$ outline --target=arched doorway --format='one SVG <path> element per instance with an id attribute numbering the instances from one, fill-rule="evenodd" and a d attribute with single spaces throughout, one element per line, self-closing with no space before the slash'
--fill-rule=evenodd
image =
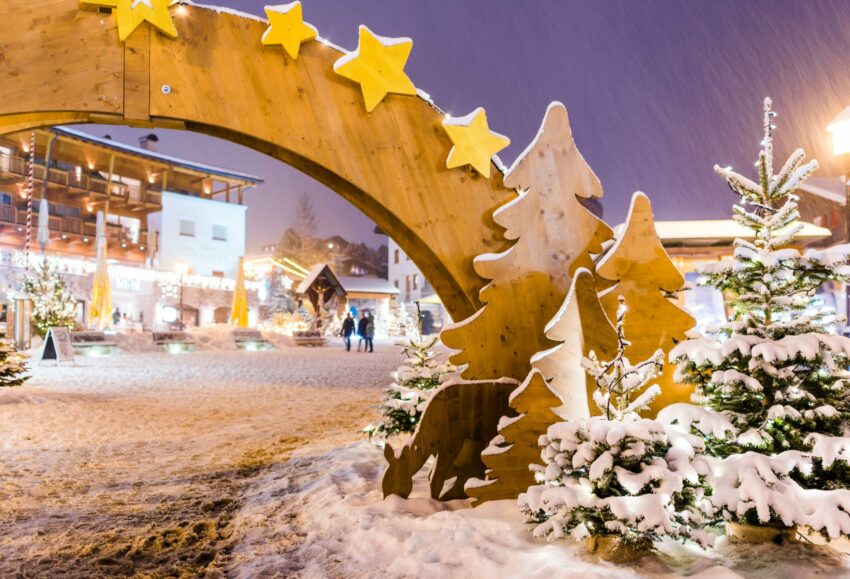
<path id="1" fill-rule="evenodd" d="M 365 110 L 358 86 L 334 73 L 333 65 L 341 56 L 339 49 L 317 41 L 304 44 L 296 61 L 276 47 L 264 47 L 260 41 L 267 24 L 249 17 L 192 5 L 171 10 L 180 36 L 172 40 L 143 23 L 121 44 L 113 17 L 80 7 L 79 0 L 53 0 L 41 3 L 7 2 L 0 6 L 0 20 L 5 24 L 0 48 L 0 132 L 71 123 L 121 124 L 191 130 L 230 140 L 278 158 L 330 187 L 371 218 L 402 247 L 425 273 L 455 320 L 466 318 L 480 307 L 478 292 L 485 283 L 472 269 L 475 256 L 504 249 L 508 245 L 491 218 L 492 211 L 514 195 L 503 186 L 500 171 L 487 178 L 467 169 L 446 169 L 446 159 L 453 144 L 441 125 L 445 115 L 422 96 L 389 95 L 371 113 Z"/>

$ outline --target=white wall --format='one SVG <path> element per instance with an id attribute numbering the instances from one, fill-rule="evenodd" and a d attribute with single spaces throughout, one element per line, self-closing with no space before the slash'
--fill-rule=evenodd
<path id="1" fill-rule="evenodd" d="M 159 221 L 159 232 L 158 270 L 175 271 L 179 260 L 183 260 L 190 268 L 191 274 L 212 275 L 216 272 L 222 272 L 226 278 L 235 278 L 239 258 L 245 254 L 246 224 L 247 206 L 167 192 L 162 195 L 163 208 Z M 181 235 L 181 220 L 194 221 L 194 236 Z M 223 226 L 226 231 L 227 241 L 213 239 L 214 225 Z"/>
<path id="2" fill-rule="evenodd" d="M 397 285 L 400 292 L 396 298 L 405 303 L 421 299 L 434 290 L 423 291 L 427 283 L 421 272 L 394 240 L 388 239 L 388 278 L 391 284 Z M 413 284 L 416 275 L 417 284 Z M 408 279 L 409 281 L 409 292 L 408 289 Z"/>

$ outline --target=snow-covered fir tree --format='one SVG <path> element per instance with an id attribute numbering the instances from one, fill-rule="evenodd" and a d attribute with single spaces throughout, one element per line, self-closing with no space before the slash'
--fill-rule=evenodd
<path id="1" fill-rule="evenodd" d="M 392 374 L 393 382 L 385 393 L 385 397 L 380 406 L 382 418 L 378 423 L 368 426 L 364 430 L 370 437 L 382 439 L 403 433 L 410 433 L 414 431 L 420 419 L 425 406 L 436 388 L 440 386 L 446 376 L 455 372 L 457 368 L 446 362 L 441 362 L 438 355 L 433 349 L 439 340 L 436 336 L 428 339 L 411 339 L 402 345 L 405 362 Z"/>
<path id="2" fill-rule="evenodd" d="M 733 257 L 701 267 L 702 283 L 730 295 L 731 319 L 705 336 L 680 343 L 669 355 L 678 365 L 678 379 L 697 385 L 696 396 L 705 409 L 679 403 L 661 412 L 660 419 L 690 427 L 705 438 L 709 452 L 720 459 L 714 467 L 712 503 L 720 516 L 729 522 L 774 527 L 807 526 L 832 538 L 850 533 L 850 440 L 848 436 L 850 339 L 835 334 L 835 314 L 814 307 L 815 292 L 825 281 L 850 279 L 850 244 L 801 253 L 792 246 L 801 228 L 795 192 L 819 165 L 814 160 L 804 163 L 804 150 L 795 150 L 778 173 L 774 174 L 774 116 L 770 99 L 764 100 L 763 140 L 756 167 L 758 175 L 755 182 L 727 168 L 714 167 L 741 201 L 734 208 L 734 220 L 752 231 L 752 240 L 736 239 Z"/>
<path id="3" fill-rule="evenodd" d="M 76 314 L 76 300 L 67 288 L 65 283 L 55 266 L 45 259 L 37 268 L 35 272 L 26 277 L 24 283 L 24 290 L 33 302 L 32 320 L 37 334 L 44 337 L 50 327 L 64 326 L 69 328 L 73 327 Z"/>
<path id="4" fill-rule="evenodd" d="M 9 340 L 0 338 L 0 388 L 19 386 L 25 382 L 28 378 L 26 374 L 26 355 L 16 350 L 14 344 Z"/>
<path id="5" fill-rule="evenodd" d="M 602 415 L 585 418 L 578 418 L 552 425 L 541 439 L 543 468 L 535 467 L 539 483 L 518 498 L 520 508 L 535 526 L 534 536 L 561 539 L 567 535 L 576 540 L 606 538 L 616 541 L 621 549 L 636 554 L 650 550 L 654 542 L 664 537 L 692 540 L 703 546 L 711 544 L 711 536 L 702 530 L 702 504 L 708 467 L 700 438 L 677 427 L 639 416 L 661 392 L 657 385 L 647 386 L 663 370 L 663 355 L 660 351 L 651 358 L 634 365 L 624 356 L 628 344 L 622 328 L 626 310 L 622 298 L 617 313 L 618 352 L 611 361 L 599 361 L 592 352 L 583 364 L 598 386 L 593 398 Z"/>
<path id="6" fill-rule="evenodd" d="M 268 295 L 265 301 L 265 310 L 269 319 L 278 313 L 293 313 L 296 309 L 298 304 L 292 292 L 292 280 L 281 274 L 274 273 L 269 280 L 269 288 Z"/>

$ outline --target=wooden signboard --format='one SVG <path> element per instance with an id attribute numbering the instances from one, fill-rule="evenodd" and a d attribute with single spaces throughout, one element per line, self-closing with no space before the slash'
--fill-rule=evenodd
<path id="1" fill-rule="evenodd" d="M 66 327 L 51 327 L 45 337 L 42 349 L 41 360 L 43 361 L 74 362 L 74 353 L 69 329 Z"/>

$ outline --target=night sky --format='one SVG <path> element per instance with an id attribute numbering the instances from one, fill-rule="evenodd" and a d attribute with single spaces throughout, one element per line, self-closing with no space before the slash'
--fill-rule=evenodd
<path id="1" fill-rule="evenodd" d="M 770 95 L 778 112 L 777 151 L 782 158 L 799 145 L 822 162 L 821 176 L 838 174 L 838 166 L 831 157 L 826 126 L 850 101 L 850 2 L 825 0 L 416 0 L 303 0 L 305 17 L 325 37 L 352 51 L 357 46 L 357 26 L 364 23 L 379 35 L 413 37 L 414 47 L 406 70 L 416 85 L 430 94 L 442 109 L 461 116 L 480 106 L 486 107 L 492 129 L 511 137 L 513 144 L 500 155 L 509 165 L 535 135 L 549 101 L 560 100 L 567 106 L 577 144 L 603 183 L 605 218 L 613 225 L 623 220 L 632 191 L 643 190 L 653 199 L 657 219 L 727 218 L 733 198 L 712 169 L 714 162 L 750 171 L 761 141 L 761 100 Z M 332 192 L 277 161 L 235 145 L 192 134 L 159 131 L 161 151 L 259 174 L 268 184 L 249 194 L 249 249 L 277 239 L 300 192 L 313 194 L 324 234 L 340 234 L 375 245 L 382 243 L 367 219 Z M 255 14 L 263 14 L 263 0 L 237 0 L 223 4 Z M 96 127 L 92 131 L 132 142 L 138 130 Z"/>

